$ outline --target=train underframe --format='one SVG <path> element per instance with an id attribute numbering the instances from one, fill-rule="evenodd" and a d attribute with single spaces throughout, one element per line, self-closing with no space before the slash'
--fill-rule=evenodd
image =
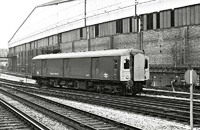
<path id="1" fill-rule="evenodd" d="M 121 95 L 135 95 L 142 92 L 143 90 L 143 86 L 144 86 L 146 82 L 131 82 L 131 85 L 129 82 L 111 81 L 94 80 L 72 79 L 54 78 L 35 77 L 33 77 L 37 82 L 39 86 L 48 87 L 63 87 L 67 88 L 83 90 L 99 92 L 100 93 L 109 93 Z"/>

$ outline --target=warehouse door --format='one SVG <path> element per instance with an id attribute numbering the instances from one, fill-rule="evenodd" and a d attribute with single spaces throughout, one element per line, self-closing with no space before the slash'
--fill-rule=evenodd
<path id="1" fill-rule="evenodd" d="M 99 58 L 92 58 L 92 78 L 95 79 L 99 79 Z"/>

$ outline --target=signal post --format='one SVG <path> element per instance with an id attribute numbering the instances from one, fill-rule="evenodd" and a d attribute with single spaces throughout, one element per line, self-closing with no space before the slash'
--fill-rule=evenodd
<path id="1" fill-rule="evenodd" d="M 186 71 L 185 74 L 185 79 L 186 83 L 190 84 L 190 124 L 191 130 L 193 130 L 193 84 L 196 83 L 197 79 L 197 73 L 192 69 L 190 69 Z"/>

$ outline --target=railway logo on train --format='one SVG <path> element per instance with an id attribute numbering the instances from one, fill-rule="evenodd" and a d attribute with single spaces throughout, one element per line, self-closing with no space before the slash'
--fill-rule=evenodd
<path id="1" fill-rule="evenodd" d="M 113 93 L 127 95 L 134 95 L 142 92 L 142 89 L 146 82 L 149 78 L 149 59 L 142 50 L 134 49 L 112 49 L 114 50 L 95 51 L 79 52 L 67 53 L 51 54 L 41 55 L 37 56 L 32 59 L 32 78 L 36 80 L 39 85 L 44 86 L 48 86 L 52 87 L 59 86 L 61 87 L 64 86 L 69 88 L 80 89 L 91 91 L 103 92 L 108 93 Z"/>

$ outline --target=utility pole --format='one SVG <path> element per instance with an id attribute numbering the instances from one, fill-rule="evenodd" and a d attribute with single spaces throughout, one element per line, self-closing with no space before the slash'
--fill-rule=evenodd
<path id="1" fill-rule="evenodd" d="M 135 16 L 137 23 L 137 32 L 140 32 L 140 23 L 139 16 L 137 14 L 137 8 L 138 2 L 139 1 L 135 0 Z"/>
<path id="2" fill-rule="evenodd" d="M 84 21 L 85 27 L 87 27 L 86 22 L 86 6 L 87 2 L 88 1 L 84 0 Z"/>
<path id="3" fill-rule="evenodd" d="M 87 25 L 87 0 L 84 0 L 84 24 L 86 25 L 84 25 L 86 29 L 86 37 L 88 45 L 88 52 L 90 49 L 90 38 L 89 27 Z"/>

